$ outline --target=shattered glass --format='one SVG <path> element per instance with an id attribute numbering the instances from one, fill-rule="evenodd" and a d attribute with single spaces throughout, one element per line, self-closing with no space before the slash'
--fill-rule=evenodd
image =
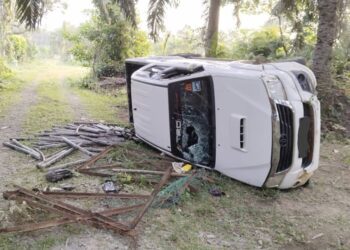
<path id="1" fill-rule="evenodd" d="M 187 160 L 196 164 L 206 165 L 208 166 L 213 160 L 212 140 L 213 136 L 212 122 L 212 110 L 210 81 L 204 79 L 199 80 L 195 80 L 178 83 L 176 87 L 172 90 L 176 93 L 172 93 L 174 97 L 174 116 L 176 132 L 175 134 L 176 150 L 177 155 Z"/>

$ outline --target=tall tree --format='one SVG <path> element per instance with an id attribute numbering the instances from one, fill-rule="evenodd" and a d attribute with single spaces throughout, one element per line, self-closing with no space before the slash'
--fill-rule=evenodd
<path id="1" fill-rule="evenodd" d="M 205 55 L 208 57 L 215 57 L 216 55 L 217 48 L 218 42 L 219 22 L 221 0 L 210 0 L 209 10 L 208 15 L 208 21 L 206 33 L 205 44 Z"/>
<path id="2" fill-rule="evenodd" d="M 316 47 L 315 47 L 313 59 L 313 70 L 316 76 L 318 83 L 318 88 L 320 95 L 321 102 L 325 111 L 334 103 L 332 92 L 333 82 L 331 74 L 331 69 L 330 65 L 332 56 L 332 51 L 334 43 L 337 37 L 338 14 L 338 10 L 339 4 L 341 0 L 318 0 L 318 6 L 319 16 Z"/>
<path id="3" fill-rule="evenodd" d="M 204 0 L 205 10 L 205 15 L 207 20 L 205 36 L 205 52 L 206 56 L 211 57 L 215 57 L 218 44 L 219 23 L 220 9 L 221 6 L 232 3 L 234 6 L 234 10 L 233 12 L 237 20 L 238 26 L 240 22 L 239 15 L 239 11 L 242 0 Z M 169 6 L 170 7 L 175 7 L 179 4 L 179 0 L 149 0 L 148 19 L 148 26 L 150 30 L 150 35 L 153 40 L 156 41 L 160 32 L 164 27 L 164 22 L 165 8 Z M 258 0 L 244 0 L 247 2 L 258 2 Z"/>

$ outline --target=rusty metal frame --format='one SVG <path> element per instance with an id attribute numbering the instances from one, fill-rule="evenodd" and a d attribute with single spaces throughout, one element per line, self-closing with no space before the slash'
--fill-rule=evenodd
<path id="1" fill-rule="evenodd" d="M 126 234 L 136 227 L 153 202 L 162 187 L 167 183 L 171 176 L 172 171 L 172 167 L 169 167 L 164 173 L 160 181 L 156 186 L 150 195 L 126 194 L 107 194 L 85 193 L 50 192 L 38 193 L 16 186 L 17 190 L 15 191 L 8 191 L 3 193 L 4 198 L 19 201 L 24 201 L 29 205 L 33 207 L 38 207 L 43 209 L 63 216 L 63 218 L 50 220 L 38 223 L 32 223 L 6 228 L 0 228 L 0 233 L 19 232 L 24 232 L 33 231 L 65 224 L 78 222 L 101 228 L 110 229 L 121 234 Z M 135 199 L 143 199 L 147 198 L 147 201 L 143 204 L 127 207 L 121 207 L 107 210 L 100 212 L 93 212 L 76 207 L 53 198 L 65 198 L 106 198 Z M 135 209 L 141 209 L 130 224 L 126 224 L 121 223 L 111 218 L 111 216 L 137 210 Z M 105 155 L 107 150 L 103 152 Z M 94 160 L 92 163 L 96 161 L 96 157 Z"/>

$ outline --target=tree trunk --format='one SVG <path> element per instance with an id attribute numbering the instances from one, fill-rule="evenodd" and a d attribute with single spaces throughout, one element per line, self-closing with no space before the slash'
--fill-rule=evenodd
<path id="1" fill-rule="evenodd" d="M 338 20 L 337 9 L 339 0 L 318 0 L 319 21 L 318 24 L 317 41 L 313 57 L 313 70 L 316 76 L 318 83 L 318 89 L 322 107 L 324 113 L 328 113 L 332 107 L 334 103 L 334 97 L 332 93 L 333 83 L 331 72 L 331 66 L 332 50 L 337 34 L 337 28 Z"/>
<path id="2" fill-rule="evenodd" d="M 220 14 L 220 10 L 221 0 L 210 0 L 209 14 L 209 18 L 208 23 L 206 34 L 205 49 L 205 53 L 206 57 L 214 57 L 216 56 L 218 41 L 219 18 Z"/>
<path id="3" fill-rule="evenodd" d="M 286 46 L 284 36 L 282 24 L 282 19 L 281 15 L 278 15 L 277 18 L 278 18 L 279 28 L 281 43 L 282 43 L 282 47 L 285 53 L 285 57 L 288 57 L 288 50 Z"/>

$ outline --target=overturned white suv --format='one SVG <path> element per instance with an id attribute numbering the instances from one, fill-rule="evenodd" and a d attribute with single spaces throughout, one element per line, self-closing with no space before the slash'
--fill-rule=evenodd
<path id="1" fill-rule="evenodd" d="M 242 182 L 259 187 L 277 187 L 283 189 L 295 187 L 305 184 L 318 167 L 320 140 L 320 105 L 315 93 L 316 80 L 311 70 L 301 64 L 294 62 L 271 63 L 256 65 L 239 62 L 218 61 L 198 58 L 186 58 L 179 56 L 136 58 L 126 60 L 126 70 L 130 121 L 134 123 L 136 136 L 145 142 L 171 156 L 198 166 L 213 169 Z"/>

